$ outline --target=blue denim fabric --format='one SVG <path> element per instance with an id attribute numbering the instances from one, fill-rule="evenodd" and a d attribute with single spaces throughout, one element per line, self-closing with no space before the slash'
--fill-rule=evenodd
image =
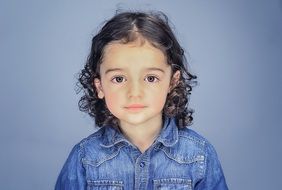
<path id="1" fill-rule="evenodd" d="M 122 189 L 129 190 L 152 190 L 150 189 L 165 190 L 175 189 L 180 190 L 184 189 L 197 190 L 228 190 L 222 169 L 215 150 L 208 141 L 192 130 L 188 128 L 178 129 L 175 123 L 174 119 L 166 119 L 160 134 L 151 147 L 144 152 L 143 154 L 119 132 L 119 130 L 108 126 L 103 127 L 93 134 L 83 140 L 73 148 L 58 177 L 55 190 L 114 190 L 118 190 Z"/>

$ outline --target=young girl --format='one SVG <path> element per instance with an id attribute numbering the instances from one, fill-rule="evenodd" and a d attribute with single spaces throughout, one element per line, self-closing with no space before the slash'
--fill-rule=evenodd
<path id="1" fill-rule="evenodd" d="M 92 40 L 92 48 L 86 64 L 79 77 L 79 81 L 84 92 L 83 96 L 79 102 L 80 109 L 86 112 L 95 119 L 96 125 L 101 129 L 84 139 L 73 148 L 58 178 L 55 189 L 60 190 L 120 189 L 131 190 L 172 189 L 223 190 L 228 189 L 225 180 L 223 172 L 215 150 L 211 144 L 201 136 L 187 127 L 193 123 L 192 111 L 188 106 L 188 102 L 196 77 L 188 72 L 185 60 L 184 52 L 175 37 L 168 23 L 166 16 L 162 13 L 124 12 L 116 15 L 104 25 L 100 31 Z"/>

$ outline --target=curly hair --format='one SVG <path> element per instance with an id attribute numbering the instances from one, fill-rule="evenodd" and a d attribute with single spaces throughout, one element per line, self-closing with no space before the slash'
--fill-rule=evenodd
<path id="1" fill-rule="evenodd" d="M 91 50 L 84 67 L 79 74 L 77 86 L 78 86 L 78 93 L 83 90 L 83 94 L 78 103 L 80 111 L 86 112 L 94 119 L 97 126 L 101 127 L 109 124 L 116 127 L 118 126 L 118 119 L 111 113 L 107 107 L 104 99 L 99 99 L 93 82 L 95 78 L 100 78 L 100 66 L 103 60 L 103 55 L 105 47 L 113 42 L 125 43 L 133 42 L 141 37 L 141 38 L 162 51 L 167 59 L 167 63 L 171 66 L 173 75 L 176 71 L 180 71 L 180 78 L 178 83 L 168 94 L 162 113 L 163 117 L 175 118 L 179 128 L 192 124 L 193 117 L 192 116 L 194 110 L 188 107 L 189 105 L 189 100 L 193 85 L 197 83 L 195 79 L 198 77 L 188 72 L 186 59 L 184 53 L 184 51 L 179 44 L 170 27 L 167 16 L 161 12 L 124 12 L 116 14 L 113 18 L 106 22 L 99 32 L 93 37 L 92 42 Z"/>

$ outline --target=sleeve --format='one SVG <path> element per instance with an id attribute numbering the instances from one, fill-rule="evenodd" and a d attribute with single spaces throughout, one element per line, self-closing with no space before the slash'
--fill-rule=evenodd
<path id="1" fill-rule="evenodd" d="M 78 143 L 72 150 L 69 155 L 57 179 L 56 185 L 55 186 L 55 190 L 85 190 L 86 188 L 85 170 L 82 164 L 82 150 Z"/>
<path id="2" fill-rule="evenodd" d="M 206 168 L 204 176 L 204 178 L 196 184 L 195 189 L 196 190 L 228 190 L 228 189 L 223 172 L 221 165 L 216 152 L 214 148 L 211 144 L 207 143 L 206 156 Z"/>

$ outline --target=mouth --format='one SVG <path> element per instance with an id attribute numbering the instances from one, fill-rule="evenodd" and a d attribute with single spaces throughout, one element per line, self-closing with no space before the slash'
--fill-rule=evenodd
<path id="1" fill-rule="evenodd" d="M 132 104 L 128 106 L 125 107 L 128 108 L 144 108 L 145 106 L 141 104 Z"/>
<path id="2" fill-rule="evenodd" d="M 124 107 L 127 108 L 125 109 L 132 111 L 137 111 L 141 110 L 146 107 L 147 106 L 145 106 L 141 104 L 132 104 Z"/>

